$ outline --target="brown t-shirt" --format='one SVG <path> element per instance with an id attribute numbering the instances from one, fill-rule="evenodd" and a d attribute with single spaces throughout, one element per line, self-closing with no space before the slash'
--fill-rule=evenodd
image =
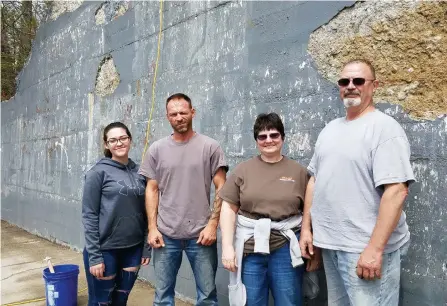
<path id="1" fill-rule="evenodd" d="M 298 163 L 284 156 L 283 159 L 276 163 L 268 163 L 263 161 L 259 155 L 236 166 L 227 180 L 219 195 L 222 199 L 228 202 L 239 206 L 239 214 L 252 219 L 269 218 L 274 221 L 280 221 L 302 213 L 303 206 L 306 187 L 309 179 L 306 168 L 302 166 Z M 272 230 L 270 238 L 270 251 L 277 249 L 285 244 L 287 240 L 280 232 Z M 252 253 L 254 249 L 254 239 L 252 238 L 246 242 L 244 249 L 244 253 Z"/>

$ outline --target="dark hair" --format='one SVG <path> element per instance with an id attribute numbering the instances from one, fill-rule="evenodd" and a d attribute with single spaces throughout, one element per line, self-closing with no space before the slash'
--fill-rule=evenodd
<path id="1" fill-rule="evenodd" d="M 190 98 L 186 95 L 182 93 L 175 93 L 167 98 L 166 102 L 166 106 L 167 108 L 168 104 L 171 100 L 178 99 L 183 99 L 187 101 L 191 109 L 192 107 L 192 103 Z"/>
<path id="2" fill-rule="evenodd" d="M 124 124 L 120 122 L 114 122 L 112 123 L 111 123 L 104 128 L 103 135 L 103 139 L 106 144 L 107 140 L 107 134 L 111 129 L 116 128 L 121 128 L 125 130 L 127 135 L 129 136 L 130 140 L 132 140 L 132 137 L 130 132 L 127 126 Z M 110 150 L 106 148 L 104 150 L 104 156 L 110 158 L 112 157 L 112 154 Z"/>
<path id="3" fill-rule="evenodd" d="M 364 64 L 368 66 L 372 74 L 374 80 L 375 78 L 376 80 L 376 76 L 375 69 L 371 62 L 365 59 L 359 58 L 351 60 L 344 64 L 343 68 L 351 64 L 356 64 L 360 63 Z"/>
<path id="4" fill-rule="evenodd" d="M 272 112 L 272 113 L 265 114 L 267 113 L 262 113 L 257 116 L 254 126 L 254 139 L 256 140 L 258 135 L 261 131 L 275 129 L 281 134 L 282 141 L 285 137 L 284 129 L 284 126 L 280 117 L 277 113 Z"/>

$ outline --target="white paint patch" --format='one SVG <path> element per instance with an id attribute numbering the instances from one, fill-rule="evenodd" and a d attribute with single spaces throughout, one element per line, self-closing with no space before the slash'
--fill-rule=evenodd
<path id="1" fill-rule="evenodd" d="M 4 197 L 8 197 L 8 196 L 11 192 L 11 187 L 5 184 L 6 185 L 3 185 L 1 189 L 1 193 Z"/>
<path id="2" fill-rule="evenodd" d="M 62 152 L 66 153 L 65 154 L 66 160 L 66 167 L 68 172 L 71 173 L 71 165 L 69 163 L 68 156 L 66 148 L 64 144 L 64 137 L 62 137 L 61 140 L 61 142 L 58 142 L 56 141 L 55 145 L 60 147 Z M 62 156 L 61 158 L 61 164 L 62 162 Z M 62 167 L 61 168 L 62 170 Z"/>
<path id="3" fill-rule="evenodd" d="M 240 152 L 228 152 L 228 156 L 231 157 L 244 157 L 245 149 L 244 151 L 244 147 L 243 149 L 242 147 Z"/>
<path id="4" fill-rule="evenodd" d="M 396 110 L 393 110 L 393 108 L 388 108 L 384 110 L 384 113 L 390 116 L 392 116 L 396 114 Z"/>
<path id="5" fill-rule="evenodd" d="M 433 179 L 433 181 L 437 181 L 439 179 L 438 177 L 438 173 L 436 172 L 432 169 L 430 171 L 431 179 Z"/>
<path id="6" fill-rule="evenodd" d="M 287 137 L 288 145 L 289 150 L 288 155 L 292 155 L 297 153 L 295 152 L 310 152 L 311 150 L 310 139 L 310 135 L 307 133 L 297 133 L 291 135 Z"/>
<path id="7" fill-rule="evenodd" d="M 93 152 L 94 135 L 93 134 L 93 119 L 94 101 L 94 97 L 93 93 L 88 93 L 88 108 L 89 106 L 88 113 L 88 140 L 87 161 L 87 165 L 89 165 L 93 160 L 95 158 Z"/>
<path id="8" fill-rule="evenodd" d="M 268 77 L 270 74 L 268 67 L 265 73 L 265 76 L 263 77 Z"/>

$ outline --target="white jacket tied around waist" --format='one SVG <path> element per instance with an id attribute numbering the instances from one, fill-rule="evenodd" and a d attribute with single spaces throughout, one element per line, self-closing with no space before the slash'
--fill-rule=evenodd
<path id="1" fill-rule="evenodd" d="M 235 237 L 235 248 L 237 267 L 236 272 L 230 272 L 229 295 L 229 302 L 230 306 L 244 306 L 246 303 L 246 289 L 242 281 L 242 262 L 245 242 L 254 236 L 254 253 L 270 254 L 269 246 L 270 232 L 272 229 L 278 231 L 289 240 L 290 246 L 291 264 L 294 268 L 304 263 L 302 258 L 298 240 L 292 229 L 301 226 L 302 218 L 301 214 L 278 222 L 273 221 L 267 218 L 257 220 L 238 215 L 237 218 L 237 225 Z"/>

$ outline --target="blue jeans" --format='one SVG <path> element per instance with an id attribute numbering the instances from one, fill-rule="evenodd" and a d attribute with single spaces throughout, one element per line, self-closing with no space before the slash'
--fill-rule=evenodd
<path id="1" fill-rule="evenodd" d="M 217 243 L 210 246 L 204 246 L 196 243 L 197 239 L 184 240 L 172 239 L 163 234 L 165 247 L 152 249 L 154 253 L 153 260 L 156 277 L 156 288 L 154 302 L 153 306 L 167 306 L 176 305 L 174 300 L 176 280 L 177 276 L 182 260 L 183 250 L 185 252 L 192 268 L 196 284 L 197 298 L 196 306 L 217 305 L 217 292 L 215 282 L 217 267 Z"/>
<path id="2" fill-rule="evenodd" d="M 383 254 L 382 265 L 382 275 L 381 279 L 369 280 L 364 280 L 359 278 L 356 273 L 356 267 L 360 254 L 326 249 L 322 250 L 323 259 L 328 291 L 328 305 L 335 306 L 398 306 L 399 302 L 400 277 L 401 269 L 401 259 L 406 253 L 409 243 L 406 244 L 394 252 Z"/>
<path id="3" fill-rule="evenodd" d="M 302 287 L 303 276 L 305 269 L 304 264 L 295 268 L 291 265 L 290 248 L 289 242 L 285 245 L 269 254 L 249 254 L 243 258 L 242 267 L 242 281 L 246 288 L 247 298 L 246 306 L 268 306 L 269 300 L 269 291 L 270 289 L 276 306 L 301 306 L 303 298 Z M 299 232 L 296 237 L 299 239 Z"/>
<path id="4" fill-rule="evenodd" d="M 85 248 L 83 252 L 84 258 L 84 264 L 87 281 L 89 298 L 88 302 L 88 306 L 106 305 L 119 306 L 127 305 L 127 300 L 137 278 L 138 270 L 137 272 L 125 271 L 124 268 L 139 267 L 141 262 L 143 247 L 141 244 L 130 248 L 102 251 L 105 268 L 104 277 L 115 276 L 113 279 L 105 280 L 98 279 L 91 274 L 89 269 L 88 253 Z"/>

